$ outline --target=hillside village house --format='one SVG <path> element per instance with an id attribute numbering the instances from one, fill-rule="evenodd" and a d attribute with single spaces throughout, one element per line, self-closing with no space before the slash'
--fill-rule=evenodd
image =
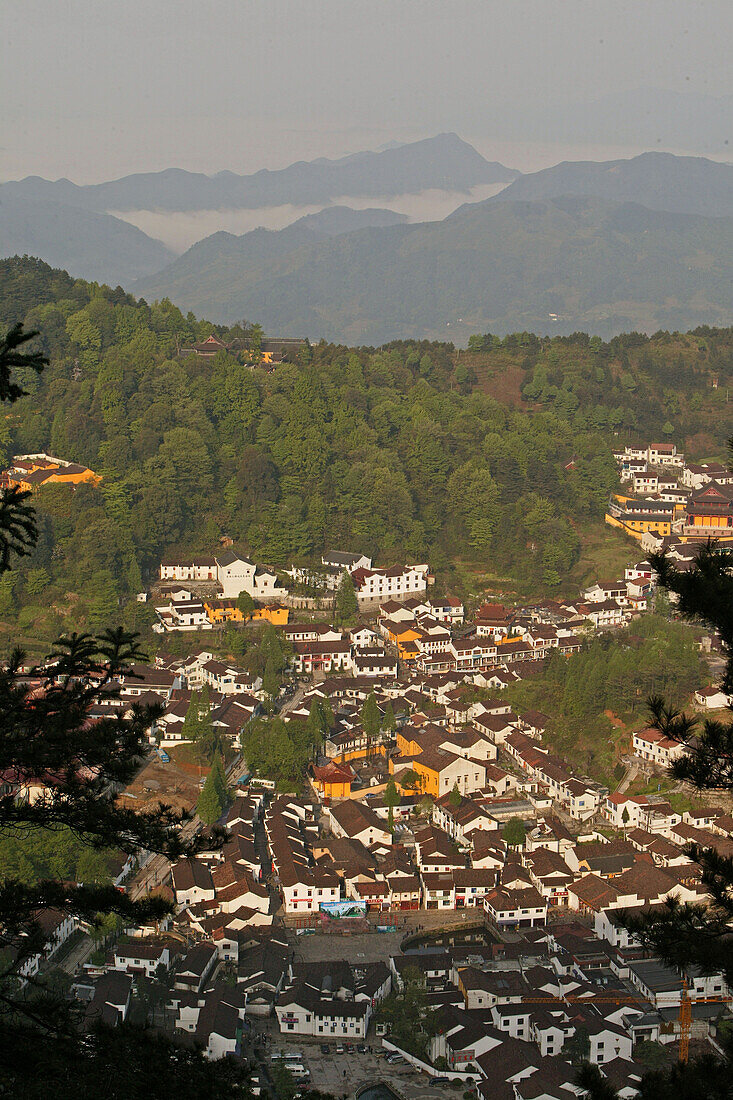
<path id="1" fill-rule="evenodd" d="M 321 561 L 323 565 L 328 568 L 345 572 L 353 573 L 356 569 L 363 569 L 370 570 L 372 567 L 372 558 L 361 553 L 356 553 L 344 551 L 331 551 L 323 553 Z"/>
<path id="2" fill-rule="evenodd" d="M 159 571 L 160 579 L 164 581 L 176 581 L 180 582 L 197 581 L 217 581 L 217 565 L 214 557 L 203 556 L 186 559 L 163 559 L 160 564 Z"/>
<path id="3" fill-rule="evenodd" d="M 484 899 L 484 909 L 489 919 L 499 927 L 513 927 L 517 928 L 543 926 L 547 921 L 548 902 L 533 886 L 525 889 L 515 889 L 497 888 L 487 893 Z"/>
<path id="4" fill-rule="evenodd" d="M 96 486 L 101 483 L 102 477 L 85 466 L 43 453 L 14 456 L 10 467 L 2 475 L 2 483 L 10 488 L 15 487 L 23 491 L 34 492 L 44 486 L 51 484 L 62 484 L 74 486 L 85 482 Z"/>
<path id="5" fill-rule="evenodd" d="M 271 601 L 287 596 L 286 590 L 278 585 L 277 575 L 261 568 L 248 560 L 242 558 L 232 549 L 225 551 L 216 558 L 217 570 L 217 580 L 222 587 L 224 599 L 237 598 L 242 592 L 246 592 L 255 600 Z"/>
<path id="6" fill-rule="evenodd" d="M 695 701 L 699 705 L 708 709 L 719 709 L 729 707 L 733 704 L 733 697 L 720 689 L 712 686 L 695 691 Z"/>
<path id="7" fill-rule="evenodd" d="M 671 740 L 658 730 L 649 728 L 633 734 L 633 753 L 639 758 L 661 767 L 668 768 L 674 760 L 680 757 L 686 751 L 684 744 Z"/>
<path id="8" fill-rule="evenodd" d="M 465 758 L 441 747 L 437 746 L 426 749 L 417 756 L 400 759 L 396 763 L 390 759 L 390 771 L 394 771 L 399 781 L 400 775 L 404 781 L 405 772 L 413 771 L 419 778 L 419 786 L 422 793 L 438 798 L 449 793 L 456 786 L 461 794 L 469 794 L 483 788 L 486 782 L 486 770 L 483 762 Z"/>
<path id="9" fill-rule="evenodd" d="M 356 568 L 351 575 L 358 601 L 363 604 L 376 604 L 386 599 L 401 600 L 426 592 L 428 585 L 434 583 L 427 564 L 418 565 L 397 566 L 381 569 Z"/>
<path id="10" fill-rule="evenodd" d="M 276 574 L 260 567 L 237 554 L 234 550 L 228 549 L 214 557 L 195 557 L 187 559 L 164 559 L 160 565 L 159 574 L 161 581 L 198 582 L 209 581 L 214 582 L 220 587 L 224 600 L 236 599 L 241 593 L 246 592 L 255 600 L 272 603 L 286 596 L 288 592 L 279 585 Z"/>

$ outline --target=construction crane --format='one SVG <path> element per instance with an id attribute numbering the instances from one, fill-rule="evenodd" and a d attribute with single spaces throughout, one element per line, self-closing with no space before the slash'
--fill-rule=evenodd
<path id="1" fill-rule="evenodd" d="M 553 1005 L 558 1008 L 582 1007 L 597 1004 L 614 1004 L 620 1006 L 638 1007 L 640 1001 L 654 1007 L 654 1003 L 639 995 L 619 993 L 615 994 L 593 995 L 589 997 L 577 996 L 571 993 L 563 997 L 545 996 L 523 996 L 520 1003 Z M 689 1047 L 692 1019 L 692 1001 L 688 994 L 688 982 L 685 976 L 682 985 L 682 992 L 678 1016 L 679 1038 L 679 1052 L 678 1059 L 680 1063 L 687 1063 L 689 1056 Z M 725 1000 L 719 997 L 695 998 L 695 1004 L 726 1004 Z"/>

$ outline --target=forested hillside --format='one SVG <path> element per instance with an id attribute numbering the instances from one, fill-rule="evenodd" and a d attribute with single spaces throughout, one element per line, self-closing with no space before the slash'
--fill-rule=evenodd
<path id="1" fill-rule="evenodd" d="M 621 438 L 671 437 L 701 457 L 721 455 L 730 426 L 725 394 L 733 362 L 733 330 L 701 330 L 693 335 L 622 336 L 607 344 L 583 335 L 545 340 L 526 334 L 506 338 L 478 337 L 459 355 L 450 344 L 399 342 L 375 350 L 322 344 L 307 351 L 299 364 L 254 371 L 224 353 L 206 361 L 177 351 L 211 332 L 238 334 L 182 314 L 168 302 L 152 305 L 107 287 L 75 281 L 38 260 L 17 259 L 0 262 L 0 325 L 19 319 L 38 330 L 52 362 L 41 377 L 25 380 L 29 393 L 3 422 L 0 457 L 43 450 L 89 466 L 103 477 L 100 488 L 49 486 L 37 495 L 42 534 L 36 552 L 0 581 L 0 616 L 26 632 L 44 635 L 64 627 L 99 626 L 122 613 L 130 623 L 145 625 L 149 611 L 129 598 L 153 575 L 161 555 L 175 550 L 212 551 L 226 533 L 258 560 L 278 566 L 319 559 L 323 548 L 360 549 L 381 561 L 430 560 L 444 582 L 456 565 L 549 594 L 570 583 L 585 532 L 599 522 L 616 475 L 610 450 Z"/>
<path id="2" fill-rule="evenodd" d="M 733 219 L 664 212 L 632 203 L 574 195 L 531 201 L 500 196 L 462 207 L 442 221 L 361 230 L 313 240 L 283 253 L 281 235 L 210 238 L 196 245 L 161 272 L 137 282 L 132 289 L 149 297 L 169 296 L 177 305 L 230 323 L 244 312 L 257 317 L 266 328 L 284 328 L 312 337 L 356 343 L 427 337 L 465 342 L 470 333 L 487 329 L 504 334 L 521 329 L 566 335 L 584 329 L 608 338 L 630 329 L 690 328 L 702 323 L 726 324 L 731 316 Z"/>

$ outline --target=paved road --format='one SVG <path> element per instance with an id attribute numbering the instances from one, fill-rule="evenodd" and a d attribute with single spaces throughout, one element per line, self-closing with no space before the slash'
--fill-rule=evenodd
<path id="1" fill-rule="evenodd" d="M 400 944 L 405 936 L 411 934 L 435 934 L 444 928 L 449 935 L 449 929 L 456 933 L 485 932 L 494 935 L 493 930 L 487 929 L 483 921 L 480 927 L 475 926 L 476 913 L 467 914 L 465 923 L 452 912 L 436 912 L 416 911 L 400 915 L 400 925 L 395 931 L 386 933 L 371 932 L 348 934 L 316 932 L 310 935 L 297 935 L 294 929 L 288 928 L 288 938 L 296 954 L 304 963 L 325 961 L 336 958 L 343 958 L 354 962 L 362 960 L 366 962 L 387 961 L 390 956 L 400 952 Z"/>
<path id="2" fill-rule="evenodd" d="M 283 703 L 279 710 L 280 716 L 285 716 L 299 706 L 307 691 L 313 685 L 309 683 L 299 683 L 294 694 Z"/>
<path id="3" fill-rule="evenodd" d="M 168 881 L 171 870 L 171 862 L 163 855 L 154 855 L 128 884 L 127 890 L 131 900 L 135 901 L 160 885 Z M 202 821 L 195 815 L 191 820 L 184 825 L 181 832 L 182 838 L 186 840 L 191 839 L 202 827 Z"/>
<path id="4" fill-rule="evenodd" d="M 96 945 L 90 936 L 84 935 L 82 939 L 71 949 L 58 965 L 61 970 L 68 974 L 73 976 L 83 965 L 89 958 L 94 951 Z"/>
<path id="5" fill-rule="evenodd" d="M 297 1051 L 303 1055 L 302 1062 L 311 1072 L 311 1087 L 334 1096 L 353 1096 L 362 1086 L 383 1081 L 391 1086 L 407 1100 L 445 1100 L 449 1097 L 463 1094 L 432 1085 L 431 1078 L 408 1065 L 390 1066 L 381 1055 L 381 1041 L 372 1037 L 366 1043 L 367 1047 L 371 1046 L 372 1053 L 336 1054 L 336 1041 L 328 1042 L 329 1054 L 322 1054 L 318 1040 L 304 1040 L 301 1036 L 288 1041 L 274 1039 L 268 1052 L 271 1057 L 273 1050 Z"/>

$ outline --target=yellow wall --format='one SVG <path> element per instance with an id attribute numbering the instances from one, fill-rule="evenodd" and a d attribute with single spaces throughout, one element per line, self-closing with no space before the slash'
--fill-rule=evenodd
<path id="1" fill-rule="evenodd" d="M 610 525 L 619 528 L 638 540 L 642 534 L 648 531 L 653 531 L 663 536 L 671 534 L 671 525 L 670 521 L 652 521 L 640 518 L 636 519 L 630 518 L 623 521 L 607 513 L 605 517 L 605 522 Z"/>
<path id="2" fill-rule="evenodd" d="M 289 620 L 289 609 L 285 607 L 262 607 L 256 609 L 252 615 L 252 620 L 264 620 L 275 626 L 287 625 Z"/>
<path id="3" fill-rule="evenodd" d="M 327 798 L 350 798 L 351 786 L 350 782 L 326 782 L 317 785 L 322 791 L 323 796 Z"/>
<path id="4" fill-rule="evenodd" d="M 398 730 L 396 734 L 396 740 L 398 749 L 403 756 L 409 756 L 418 755 L 422 752 L 422 748 L 417 741 L 413 739 L 409 733 L 405 734 L 402 730 Z"/>
<path id="5" fill-rule="evenodd" d="M 691 519 L 692 520 L 691 525 L 688 520 L 688 526 L 692 525 L 704 527 L 712 527 L 716 528 L 725 526 L 726 524 L 727 517 L 720 516 L 720 517 L 705 515 L 704 516 L 692 514 Z"/>
<path id="6" fill-rule="evenodd" d="M 245 618 L 241 610 L 235 606 L 231 607 L 218 607 L 205 601 L 204 605 L 207 616 L 212 623 L 235 622 L 244 622 Z M 274 626 L 287 625 L 289 614 L 289 608 L 262 607 L 256 609 L 248 619 L 269 621 Z"/>
<path id="7" fill-rule="evenodd" d="M 57 471 L 53 471 L 44 484 L 48 484 L 52 482 L 58 482 L 68 484 L 76 484 L 89 482 L 98 485 L 101 481 L 101 477 L 89 469 L 76 473 L 66 474 L 63 468 Z"/>
<path id="8" fill-rule="evenodd" d="M 332 758 L 333 762 L 339 764 L 343 764 L 355 760 L 361 760 L 367 757 L 366 749 L 360 749 L 344 753 Z M 375 754 L 386 755 L 386 747 L 382 745 L 374 745 L 368 754 L 373 757 Z"/>
<path id="9" fill-rule="evenodd" d="M 422 777 L 421 789 L 423 792 L 437 797 L 439 796 L 439 774 L 432 769 L 420 763 L 419 759 L 412 762 L 411 766 L 416 773 Z"/>

